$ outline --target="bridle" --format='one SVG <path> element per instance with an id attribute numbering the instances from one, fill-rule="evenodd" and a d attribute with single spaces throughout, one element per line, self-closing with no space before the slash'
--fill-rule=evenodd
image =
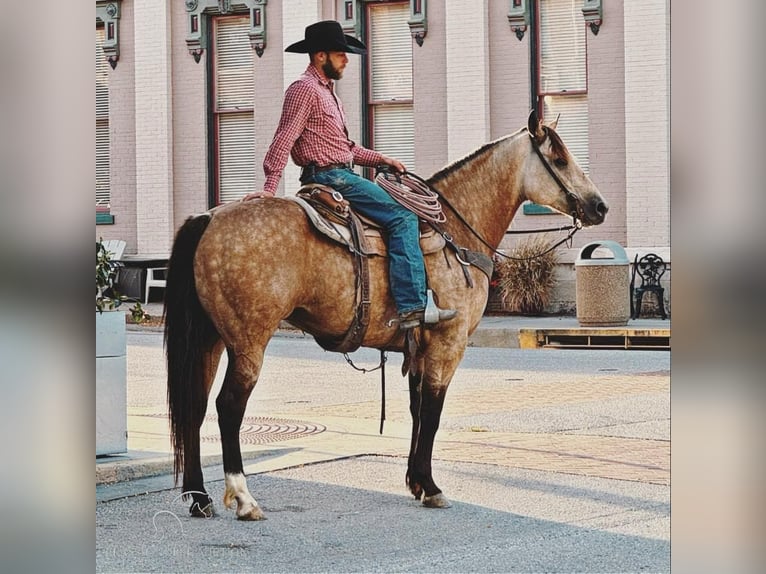
<path id="1" fill-rule="evenodd" d="M 546 170 L 566 196 L 569 209 L 575 225 L 579 222 L 578 211 L 578 196 L 568 188 L 553 169 L 543 154 L 537 141 L 534 135 L 528 132 L 533 148 Z M 548 126 L 542 126 L 548 138 L 552 137 L 548 133 Z"/>

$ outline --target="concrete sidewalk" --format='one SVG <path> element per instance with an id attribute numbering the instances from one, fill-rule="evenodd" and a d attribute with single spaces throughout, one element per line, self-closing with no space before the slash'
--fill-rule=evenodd
<path id="1" fill-rule="evenodd" d="M 505 316 L 485 316 L 477 329 L 469 339 L 468 345 L 472 347 L 517 348 L 537 348 L 545 346 L 550 334 L 560 336 L 561 342 L 550 346 L 566 347 L 567 337 L 573 340 L 578 336 L 590 336 L 595 341 L 582 343 L 573 343 L 574 347 L 603 347 L 598 339 L 609 340 L 612 344 L 610 348 L 629 348 L 632 336 L 661 341 L 657 348 L 670 348 L 671 321 L 657 318 L 628 320 L 626 327 L 582 327 L 575 316 L 551 316 L 531 317 L 507 315 Z M 285 322 L 277 336 L 297 336 L 310 337 L 295 329 Z M 161 303 L 149 303 L 144 305 L 145 310 L 153 317 L 161 317 L 163 308 Z M 129 329 L 140 331 L 161 329 L 137 325 L 129 325 Z M 623 346 L 618 339 L 622 336 L 627 341 Z"/>

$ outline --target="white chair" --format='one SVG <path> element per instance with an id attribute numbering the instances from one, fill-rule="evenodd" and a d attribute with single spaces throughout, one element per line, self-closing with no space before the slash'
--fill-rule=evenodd
<path id="1" fill-rule="evenodd" d="M 103 240 L 102 243 L 104 247 L 109 254 L 112 261 L 117 261 L 121 259 L 125 250 L 126 246 L 126 241 L 122 240 Z"/>
<path id="2" fill-rule="evenodd" d="M 144 303 L 148 303 L 150 290 L 152 287 L 165 289 L 166 285 L 166 276 L 167 268 L 163 267 L 161 268 L 147 268 L 146 278 Z"/>

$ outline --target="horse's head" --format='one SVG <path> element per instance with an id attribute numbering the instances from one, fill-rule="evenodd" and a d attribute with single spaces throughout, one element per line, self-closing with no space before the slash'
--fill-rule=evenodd
<path id="1" fill-rule="evenodd" d="M 549 207 L 567 215 L 575 216 L 585 226 L 597 225 L 604 221 L 608 209 L 608 205 L 594 184 L 577 163 L 555 131 L 557 120 L 545 125 L 539 120 L 534 109 L 528 119 L 528 131 L 530 138 L 530 152 L 524 167 L 525 172 L 523 185 L 527 199 Z"/>

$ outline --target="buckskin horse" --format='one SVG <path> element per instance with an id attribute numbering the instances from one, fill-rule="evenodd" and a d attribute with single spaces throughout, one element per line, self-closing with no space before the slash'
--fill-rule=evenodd
<path id="1" fill-rule="evenodd" d="M 266 347 L 283 319 L 320 340 L 342 338 L 355 318 L 358 297 L 353 256 L 347 248 L 317 233 L 299 204 L 284 198 L 269 198 L 226 204 L 187 219 L 176 234 L 169 262 L 165 304 L 165 346 L 168 375 L 168 396 L 176 482 L 182 471 L 184 493 L 192 497 L 190 514 L 206 518 L 214 513 L 211 499 L 204 489 L 200 458 L 200 433 L 211 387 L 224 349 L 228 356 L 228 366 L 216 404 L 221 437 L 225 480 L 224 504 L 242 520 L 262 520 L 264 514 L 246 486 L 239 441 L 239 431 L 247 402 L 259 376 Z M 388 285 L 387 258 L 369 257 L 369 321 L 361 346 L 403 353 L 409 379 L 412 437 L 405 482 L 412 494 L 427 507 L 447 507 L 451 505 L 432 477 L 432 451 L 447 388 L 463 356 L 469 335 L 477 328 L 487 303 L 489 276 L 459 254 L 480 254 L 487 261 L 500 243 L 516 211 L 526 199 L 549 207 L 589 226 L 603 223 L 608 207 L 597 188 L 578 165 L 555 130 L 556 122 L 545 126 L 532 111 L 526 128 L 487 144 L 434 174 L 427 181 L 444 203 L 443 235 L 460 248 L 425 255 L 429 286 L 438 296 L 440 305 L 459 310 L 456 319 L 417 330 L 417 345 L 389 319 L 397 316 Z"/>

